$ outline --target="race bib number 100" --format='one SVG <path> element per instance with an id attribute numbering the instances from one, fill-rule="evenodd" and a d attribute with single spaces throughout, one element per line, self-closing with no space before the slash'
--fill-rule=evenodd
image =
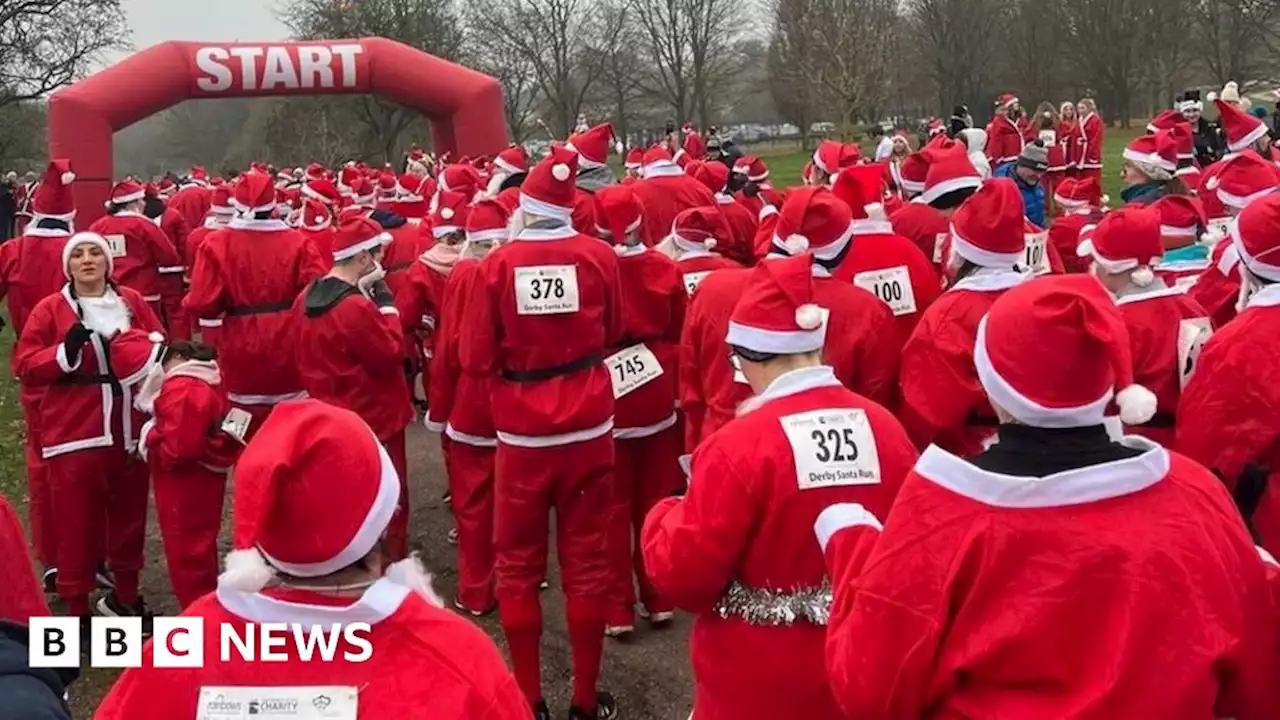
<path id="1" fill-rule="evenodd" d="M 547 315 L 576 313 L 580 308 L 579 288 L 575 265 L 558 265 L 553 266 L 520 267 L 515 269 L 515 282 L 517 313 L 521 315 Z"/>
<path id="2" fill-rule="evenodd" d="M 882 481 L 877 447 L 865 411 L 860 409 L 823 409 L 779 418 L 792 449 L 799 490 L 818 488 L 877 484 Z"/>
<path id="3" fill-rule="evenodd" d="M 853 281 L 855 285 L 872 293 L 889 307 L 895 316 L 911 315 L 917 311 L 916 303 L 908 269 L 904 266 L 897 266 L 892 268 L 858 273 L 854 277 Z"/>

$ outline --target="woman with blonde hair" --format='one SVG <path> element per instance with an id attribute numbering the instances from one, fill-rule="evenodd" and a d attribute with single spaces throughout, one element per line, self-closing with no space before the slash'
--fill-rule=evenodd
<path id="1" fill-rule="evenodd" d="M 1077 113 L 1079 118 L 1080 148 L 1078 167 L 1078 177 L 1094 177 L 1102 185 L 1102 152 L 1104 136 L 1104 124 L 1097 111 L 1096 102 L 1091 98 L 1083 98 L 1078 102 Z"/>
<path id="2" fill-rule="evenodd" d="M 1081 161 L 1082 139 L 1080 119 L 1076 104 L 1071 101 L 1064 101 L 1059 107 L 1059 120 L 1057 128 L 1057 144 L 1062 150 L 1066 176 L 1071 177 L 1077 177 Z"/>
<path id="3" fill-rule="evenodd" d="M 1061 118 L 1052 103 L 1043 102 L 1037 107 L 1036 115 L 1032 118 L 1028 132 L 1028 142 L 1041 141 L 1047 149 L 1048 168 L 1043 177 L 1042 182 L 1046 190 L 1046 197 L 1052 202 L 1055 187 L 1065 176 L 1067 165 L 1064 150 L 1059 141 L 1058 132 Z"/>

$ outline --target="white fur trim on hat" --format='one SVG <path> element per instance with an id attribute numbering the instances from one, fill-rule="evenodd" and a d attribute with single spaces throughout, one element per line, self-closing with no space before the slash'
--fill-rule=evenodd
<path id="1" fill-rule="evenodd" d="M 63 185 L 70 185 L 75 181 L 76 177 L 75 173 L 69 171 L 61 174 L 60 178 Z"/>
<path id="2" fill-rule="evenodd" d="M 821 322 L 817 328 L 797 331 L 774 331 L 740 324 L 731 321 L 726 336 L 726 343 L 735 346 L 761 353 L 774 354 L 800 354 L 821 350 L 825 343 L 825 328 Z"/>
<path id="3" fill-rule="evenodd" d="M 963 258 L 979 266 L 993 268 L 1011 268 L 1018 264 L 1023 258 L 1023 252 L 1011 253 L 999 253 L 986 250 L 975 245 L 958 233 L 953 223 L 950 228 L 953 252 Z"/>
<path id="4" fill-rule="evenodd" d="M 1116 404 L 1119 409 L 1121 421 L 1129 425 L 1141 425 L 1150 420 L 1156 413 L 1158 402 L 1157 397 L 1148 389 L 1140 385 L 1134 384 L 1126 387 L 1116 394 L 1115 399 Z"/>
<path id="5" fill-rule="evenodd" d="M 97 246 L 106 258 L 107 270 L 107 277 L 111 275 L 114 263 L 108 242 L 101 234 L 89 231 L 82 231 L 71 236 L 63 246 L 62 255 L 62 264 L 65 278 L 71 279 L 69 264 L 72 252 L 75 247 L 82 244 L 91 244 Z"/>
<path id="6" fill-rule="evenodd" d="M 799 305 L 795 312 L 795 319 L 798 326 L 805 330 L 813 330 L 819 328 L 822 323 L 822 314 L 820 309 L 817 305 L 810 303 Z"/>
<path id="7" fill-rule="evenodd" d="M 561 182 L 567 181 L 571 175 L 571 171 L 568 165 L 564 163 L 557 163 L 552 166 L 551 173 L 554 179 Z"/>

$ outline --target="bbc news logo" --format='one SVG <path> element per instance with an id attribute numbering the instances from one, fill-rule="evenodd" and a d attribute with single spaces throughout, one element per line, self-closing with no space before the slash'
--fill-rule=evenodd
<path id="1" fill-rule="evenodd" d="M 306 662 L 366 662 L 372 657 L 371 626 L 366 623 L 311 625 L 295 623 L 220 623 L 218 627 L 218 662 L 287 662 L 294 658 Z M 75 617 L 31 617 L 30 624 L 29 665 L 34 668 L 75 668 L 81 666 L 81 647 L 89 648 L 90 667 L 127 668 L 142 666 L 142 648 L 145 642 L 141 617 L 92 617 L 89 638 L 82 638 L 80 619 Z M 151 666 L 165 668 L 198 668 L 215 659 L 206 658 L 205 621 L 198 617 L 155 617 L 153 623 Z"/>

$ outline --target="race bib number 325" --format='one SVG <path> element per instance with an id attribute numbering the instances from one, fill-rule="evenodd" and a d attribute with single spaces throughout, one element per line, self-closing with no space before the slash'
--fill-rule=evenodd
<path id="1" fill-rule="evenodd" d="M 515 269 L 515 284 L 517 311 L 519 315 L 547 315 L 576 313 L 580 308 L 579 288 L 575 265 L 556 265 L 552 266 L 520 267 Z"/>
<path id="2" fill-rule="evenodd" d="M 780 422 L 793 452 L 798 486 L 802 490 L 818 488 L 877 484 L 881 482 L 880 467 L 875 439 L 864 409 L 837 408 L 818 410 L 782 417 Z"/>

